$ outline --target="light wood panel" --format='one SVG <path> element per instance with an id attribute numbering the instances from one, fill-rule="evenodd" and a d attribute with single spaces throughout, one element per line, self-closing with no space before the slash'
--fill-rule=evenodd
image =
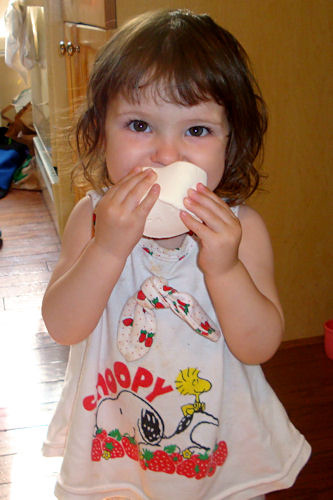
<path id="1" fill-rule="evenodd" d="M 62 0 L 63 10 L 63 17 L 64 21 L 79 23 L 96 26 L 109 29 L 116 27 L 116 0 L 99 0 L 97 4 L 95 0 Z"/>

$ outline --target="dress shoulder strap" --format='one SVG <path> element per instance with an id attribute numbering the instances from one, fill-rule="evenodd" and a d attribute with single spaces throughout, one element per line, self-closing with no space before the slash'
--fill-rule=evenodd
<path id="1" fill-rule="evenodd" d="M 230 207 L 235 216 L 238 217 L 239 215 L 239 207 L 241 206 L 237 205 L 236 206 Z"/>
<path id="2" fill-rule="evenodd" d="M 89 196 L 91 200 L 93 208 L 94 211 L 95 209 L 97 204 L 100 200 L 102 197 L 103 196 L 96 191 L 92 190 L 91 190 L 87 192 L 87 196 Z"/>
<path id="3" fill-rule="evenodd" d="M 98 203 L 101 200 L 102 196 L 102 195 L 97 192 L 93 190 L 91 190 L 87 192 L 87 196 L 89 196 L 91 200 L 93 210 L 92 225 L 91 232 L 93 238 L 95 234 L 95 229 L 96 217 L 95 210 Z"/>

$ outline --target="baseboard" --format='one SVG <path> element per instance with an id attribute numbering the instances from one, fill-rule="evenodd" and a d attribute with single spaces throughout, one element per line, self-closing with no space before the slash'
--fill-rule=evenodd
<path id="1" fill-rule="evenodd" d="M 279 349 L 286 349 L 305 346 L 312 345 L 323 344 L 324 342 L 324 336 L 322 335 L 318 335 L 320 336 L 317 336 L 302 338 L 290 340 L 283 341 L 280 346 Z"/>

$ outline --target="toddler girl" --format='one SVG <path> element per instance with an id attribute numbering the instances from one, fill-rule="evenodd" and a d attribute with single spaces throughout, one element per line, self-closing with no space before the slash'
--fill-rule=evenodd
<path id="1" fill-rule="evenodd" d="M 77 141 L 82 170 L 95 189 L 77 204 L 70 217 L 64 234 L 61 255 L 43 299 L 43 316 L 51 336 L 59 343 L 72 345 L 63 393 L 43 447 L 46 455 L 65 455 L 56 488 L 56 497 L 65 500 L 119 498 L 135 500 L 167 500 L 179 498 L 195 500 L 248 499 L 291 486 L 310 454 L 309 445 L 288 419 L 285 411 L 266 381 L 259 365 L 275 354 L 283 334 L 283 315 L 274 282 L 272 249 L 265 225 L 259 215 L 244 203 L 257 187 L 260 177 L 253 163 L 260 151 L 266 126 L 265 108 L 244 51 L 231 34 L 215 24 L 209 16 L 178 10 L 143 14 L 123 26 L 101 51 L 93 68 L 88 91 L 88 106 L 78 124 Z M 188 190 L 180 217 L 186 228 L 183 234 L 158 240 L 143 236 L 146 219 L 161 193 L 153 168 L 164 168 L 177 161 L 193 163 L 207 173 L 207 186 L 201 183 Z"/>

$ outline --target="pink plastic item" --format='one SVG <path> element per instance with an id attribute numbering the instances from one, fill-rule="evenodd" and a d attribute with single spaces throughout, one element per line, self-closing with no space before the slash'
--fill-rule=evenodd
<path id="1" fill-rule="evenodd" d="M 331 359 L 333 360 L 333 319 L 331 319 L 324 323 L 325 349 L 326 355 Z"/>

